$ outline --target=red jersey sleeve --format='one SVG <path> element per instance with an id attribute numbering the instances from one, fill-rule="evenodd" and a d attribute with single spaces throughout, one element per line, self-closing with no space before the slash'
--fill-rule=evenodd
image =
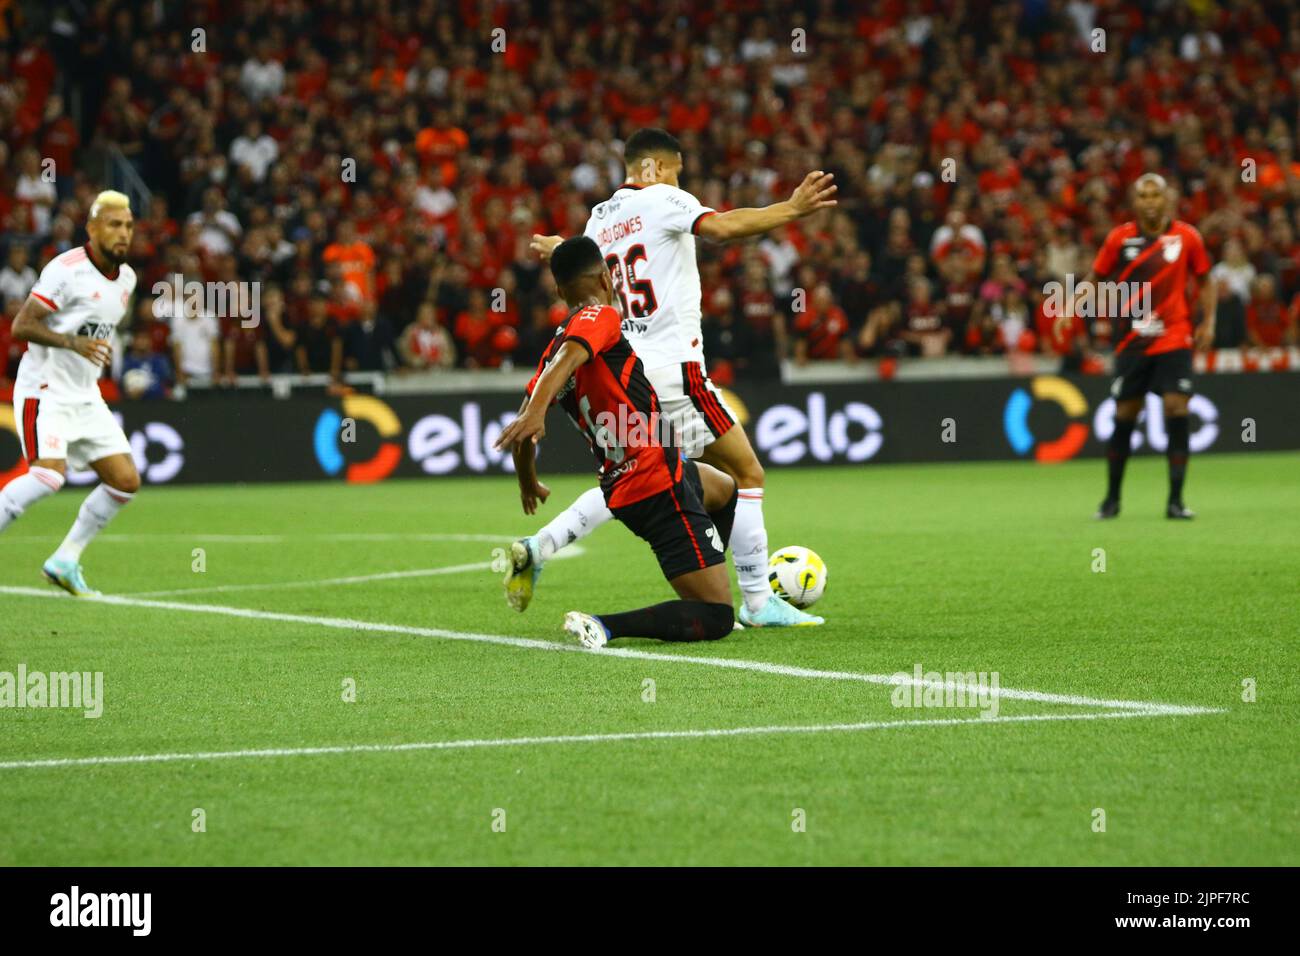
<path id="1" fill-rule="evenodd" d="M 565 342 L 574 341 L 586 348 L 591 358 L 613 347 L 621 338 L 621 315 L 611 306 L 603 305 L 599 306 L 593 305 L 585 308 L 575 314 L 568 322 L 564 335 L 560 340 L 561 345 Z"/>
<path id="2" fill-rule="evenodd" d="M 1187 254 L 1187 259 L 1190 270 L 1194 276 L 1200 277 L 1210 270 L 1210 261 L 1201 235 L 1195 227 L 1186 224 Z"/>
<path id="3" fill-rule="evenodd" d="M 1116 227 L 1109 232 L 1093 263 L 1092 270 L 1100 279 L 1110 275 L 1116 266 L 1122 241 L 1122 227 Z"/>

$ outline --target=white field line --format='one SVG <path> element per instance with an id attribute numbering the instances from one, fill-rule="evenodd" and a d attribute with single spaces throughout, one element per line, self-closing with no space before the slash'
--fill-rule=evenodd
<path id="1" fill-rule="evenodd" d="M 431 542 L 508 542 L 519 538 L 519 534 L 445 533 L 331 533 L 309 534 L 236 534 L 144 533 L 104 533 L 96 536 L 96 541 L 118 543 L 148 543 L 161 540 L 178 540 L 214 543 L 276 544 L 300 540 L 354 542 L 416 541 Z M 61 534 L 44 535 L 6 535 L 6 541 L 29 542 L 62 541 Z"/>
<path id="2" fill-rule="evenodd" d="M 489 739 L 469 739 L 388 744 L 369 744 L 199 752 L 185 752 L 0 761 L 0 770 L 37 769 L 132 764 L 314 756 L 371 753 L 388 753 L 559 744 L 576 744 L 650 740 L 667 740 L 839 732 L 857 732 L 906 727 L 929 727 L 1055 721 L 1092 720 L 1163 716 L 1154 711 L 1123 710 L 1086 713 L 959 718 L 913 719 L 836 724 L 744 727 L 733 728 L 635 732 Z"/>
<path id="3" fill-rule="evenodd" d="M 321 616 L 293 614 L 235 607 L 143 599 L 133 597 L 106 595 L 98 598 L 84 598 L 79 600 L 94 603 L 310 625 L 342 630 L 407 635 L 465 641 L 536 650 L 579 653 L 667 663 L 692 664 L 799 678 L 847 681 L 896 686 L 903 685 L 958 690 L 956 683 L 921 680 L 903 673 L 895 675 L 823 670 L 759 661 L 658 652 L 610 646 L 591 652 L 575 644 L 541 640 Z M 1153 715 L 1194 715 L 1221 712 L 1223 709 L 1128 700 L 1115 700 L 1000 687 L 996 696 L 1003 699 L 1141 712 Z M 73 600 L 51 589 L 0 586 L 0 594 L 51 599 Z"/>
<path id="4" fill-rule="evenodd" d="M 483 561 L 433 568 L 402 570 L 361 575 L 323 579 L 259 583 L 221 585 L 140 592 L 129 592 L 121 596 L 136 597 L 154 597 L 208 593 L 220 593 L 277 590 L 350 585 L 378 581 L 428 577 L 472 571 L 490 570 L 491 561 Z M 553 555 L 552 559 L 565 559 L 579 556 L 584 551 L 581 545 L 572 545 L 564 551 Z"/>

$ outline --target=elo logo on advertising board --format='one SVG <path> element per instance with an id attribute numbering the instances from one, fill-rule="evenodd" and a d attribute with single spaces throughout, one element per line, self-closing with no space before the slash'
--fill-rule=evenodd
<path id="1" fill-rule="evenodd" d="M 1008 441 L 1015 452 L 1023 457 L 1033 450 L 1035 459 L 1041 462 L 1056 462 L 1070 459 L 1077 455 L 1087 441 L 1089 430 L 1085 420 L 1088 413 L 1088 402 L 1079 389 L 1069 382 L 1056 376 L 1037 376 L 1031 381 L 1029 389 L 1016 388 L 1008 399 L 1003 411 L 1003 424 Z M 1167 446 L 1162 399 L 1149 393 L 1138 419 L 1140 427 L 1134 430 L 1132 444 L 1134 451 L 1147 442 L 1156 452 L 1163 452 Z M 1208 397 L 1198 393 L 1189 400 L 1189 411 L 1200 425 L 1189 437 L 1192 452 L 1206 451 L 1218 436 L 1218 409 Z M 1051 440 L 1041 440 L 1030 429 L 1028 418 L 1035 401 L 1052 401 L 1059 405 L 1070 420 L 1062 434 Z M 1093 416 L 1092 431 L 1100 442 L 1108 441 L 1114 429 L 1115 400 L 1108 398 L 1099 404 Z"/>
<path id="2" fill-rule="evenodd" d="M 1007 401 L 1003 415 L 1004 428 L 1009 442 L 1016 453 L 1023 456 L 1033 449 L 1036 460 L 1043 462 L 1065 461 L 1073 457 L 1083 448 L 1088 436 L 1088 426 L 1079 420 L 1087 414 L 1088 404 L 1082 393 L 1070 382 L 1055 376 L 1038 376 L 1031 380 L 1029 392 L 1022 388 L 1016 388 Z M 1055 401 L 1071 420 L 1061 436 L 1049 441 L 1039 440 L 1030 429 L 1028 421 L 1030 409 L 1036 401 Z"/>
<path id="3" fill-rule="evenodd" d="M 332 408 L 322 411 L 313 428 L 313 445 L 319 466 L 328 476 L 341 476 L 350 483 L 367 483 L 380 481 L 390 476 L 401 462 L 403 451 L 400 439 L 402 424 L 398 415 L 383 400 L 367 395 L 350 395 L 342 400 L 342 413 Z M 481 405 L 473 401 L 462 404 L 459 420 L 443 414 L 432 414 L 420 417 L 409 430 L 406 447 L 412 461 L 418 463 L 424 473 L 434 475 L 449 474 L 462 467 L 478 474 L 498 466 L 505 472 L 513 472 L 513 458 L 492 448 L 503 427 L 515 416 L 510 411 L 485 422 Z M 369 460 L 348 462 L 342 447 L 341 436 L 344 419 L 372 424 L 380 436 L 379 448 Z"/>
<path id="4" fill-rule="evenodd" d="M 820 392 L 810 392 L 803 409 L 787 404 L 778 404 L 768 408 L 759 416 L 754 434 L 759 450 L 765 453 L 772 463 L 780 465 L 794 464 L 809 457 L 824 462 L 839 458 L 852 462 L 867 461 L 877 453 L 883 441 L 881 416 L 873 407 L 863 402 L 853 401 L 828 414 L 826 395 Z"/>

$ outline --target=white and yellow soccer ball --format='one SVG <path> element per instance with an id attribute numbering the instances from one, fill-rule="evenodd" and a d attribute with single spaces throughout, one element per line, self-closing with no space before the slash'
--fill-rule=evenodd
<path id="1" fill-rule="evenodd" d="M 827 579 L 827 567 L 821 558 L 809 548 L 798 546 L 783 547 L 770 555 L 769 563 L 769 583 L 774 593 L 795 607 L 801 609 L 807 609 L 816 603 L 823 595 Z"/>

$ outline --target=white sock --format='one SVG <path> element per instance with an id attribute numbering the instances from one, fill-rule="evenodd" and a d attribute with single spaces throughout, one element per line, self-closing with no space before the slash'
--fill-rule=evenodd
<path id="1" fill-rule="evenodd" d="M 80 508 L 78 516 L 67 536 L 53 556 L 56 559 L 77 562 L 85 548 L 119 511 L 132 500 L 133 495 L 111 488 L 105 484 L 99 484 L 87 497 Z"/>
<path id="2" fill-rule="evenodd" d="M 768 577 L 768 544 L 762 509 L 764 489 L 760 488 L 738 489 L 738 498 L 730 542 L 733 562 L 738 582 L 749 611 L 757 611 L 766 603 L 772 593 Z"/>
<path id="3" fill-rule="evenodd" d="M 12 480 L 0 490 L 0 531 L 4 529 L 24 513 L 26 509 L 43 498 L 58 491 L 65 482 L 65 477 L 56 471 L 42 467 L 32 466 L 27 473 Z"/>
<path id="4" fill-rule="evenodd" d="M 601 525 L 613 519 L 613 515 L 606 504 L 602 490 L 597 486 L 586 491 L 538 533 L 539 547 L 543 561 L 548 560 L 556 551 L 585 537 Z"/>

